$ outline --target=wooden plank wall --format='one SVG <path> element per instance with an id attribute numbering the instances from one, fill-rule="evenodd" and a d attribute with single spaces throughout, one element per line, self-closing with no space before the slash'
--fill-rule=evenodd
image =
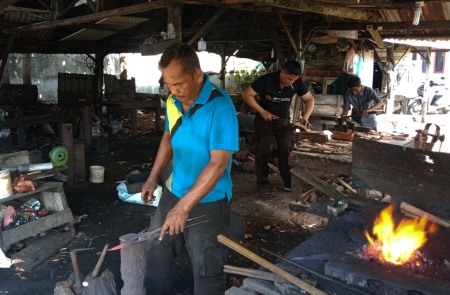
<path id="1" fill-rule="evenodd" d="M 354 138 L 352 151 L 353 179 L 353 183 L 363 188 L 372 188 L 391 195 L 398 206 L 403 201 L 430 213 L 446 219 L 450 219 L 450 201 L 449 190 L 450 168 L 450 154 L 422 150 L 374 141 L 366 140 L 358 138 Z"/>

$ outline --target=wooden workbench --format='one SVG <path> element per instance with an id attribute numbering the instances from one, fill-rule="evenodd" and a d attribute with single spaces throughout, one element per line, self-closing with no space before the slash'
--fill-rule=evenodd
<path id="1" fill-rule="evenodd" d="M 360 161 L 360 158 L 355 159 L 353 155 L 353 142 L 331 140 L 328 144 L 336 146 L 340 146 L 349 152 L 339 153 L 313 152 L 303 151 L 291 151 L 289 159 L 289 165 L 291 166 L 292 182 L 292 193 L 294 200 L 301 198 L 302 190 L 302 181 L 306 182 L 329 196 L 337 199 L 345 197 L 345 195 L 336 190 L 320 178 L 330 178 L 334 176 L 352 176 L 353 180 L 353 167 L 356 161 Z M 412 145 L 412 138 L 403 141 L 399 140 L 376 140 L 358 138 L 358 142 L 362 141 L 366 143 L 366 151 L 369 158 L 372 153 L 371 144 L 377 142 L 382 142 L 389 145 L 393 145 L 402 148 Z M 363 189 L 368 189 L 366 185 Z M 357 165 L 365 165 L 359 163 Z"/>
<path id="2" fill-rule="evenodd" d="M 18 139 L 18 143 L 19 149 L 26 149 L 26 127 L 32 125 L 48 123 L 54 122 L 58 122 L 58 130 L 60 125 L 65 122 L 66 110 L 56 110 L 58 111 L 49 112 L 41 115 L 31 116 L 25 116 L 16 118 L 12 120 L 0 122 L 0 129 L 12 128 L 11 129 L 17 128 Z"/>
<path id="3" fill-rule="evenodd" d="M 161 114 L 161 103 L 159 99 L 157 100 L 133 101 L 122 101 L 118 102 L 110 101 L 102 102 L 101 105 L 104 106 L 117 107 L 121 109 L 129 110 L 130 112 L 132 123 L 132 129 L 133 135 L 137 135 L 137 109 L 153 109 L 155 112 L 155 131 L 160 129 L 159 123 L 159 119 Z"/>

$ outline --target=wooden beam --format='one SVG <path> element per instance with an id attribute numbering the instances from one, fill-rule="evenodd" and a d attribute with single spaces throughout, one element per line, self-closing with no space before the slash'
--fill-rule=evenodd
<path id="1" fill-rule="evenodd" d="M 4 1 L 0 1 L 0 12 L 2 11 L 9 6 L 14 4 L 15 3 L 19 1 L 17 0 L 2 0 Z"/>
<path id="2" fill-rule="evenodd" d="M 277 57 L 279 61 L 281 66 L 284 65 L 285 61 L 285 59 L 283 51 L 279 41 L 278 35 L 273 25 L 271 25 L 269 31 L 270 36 L 271 36 L 275 51 Z"/>
<path id="3" fill-rule="evenodd" d="M 375 42 L 375 43 L 380 49 L 384 47 L 383 44 L 383 38 L 381 37 L 379 32 L 375 30 L 369 30 L 370 35 L 371 35 Z"/>
<path id="4" fill-rule="evenodd" d="M 7 60 L 10 50 L 12 44 L 14 39 L 14 35 L 10 35 L 10 37 L 9 37 L 6 45 L 3 50 L 3 52 L 1 58 L 2 59 L 0 67 L 0 81 L 2 81 L 4 71 L 7 64 Z"/>
<path id="5" fill-rule="evenodd" d="M 38 0 L 41 5 L 50 12 L 51 10 L 48 4 L 42 0 Z"/>
<path id="6" fill-rule="evenodd" d="M 169 5 L 167 8 L 168 12 L 167 21 L 167 31 L 170 39 L 175 39 L 178 41 L 182 41 L 182 6 L 179 4 L 172 4 L 174 5 Z"/>
<path id="7" fill-rule="evenodd" d="M 337 5 L 329 4 L 317 4 L 317 2 L 307 1 L 297 1 L 275 0 L 223 0 L 222 3 L 225 4 L 251 4 L 269 6 L 281 8 L 285 8 L 296 11 L 309 12 L 344 18 L 350 19 L 363 20 L 376 20 L 376 14 L 371 12 L 366 12 L 358 9 L 354 9 Z"/>
<path id="8" fill-rule="evenodd" d="M 201 35 L 205 33 L 208 28 L 221 16 L 223 15 L 223 14 L 227 9 L 227 7 L 222 6 L 212 17 L 208 19 L 208 20 L 198 31 L 187 43 L 187 44 L 192 45 L 194 41 L 196 41 Z"/>
<path id="9" fill-rule="evenodd" d="M 51 22 L 47 21 L 30 25 L 19 27 L 13 29 L 9 29 L 1 31 L 8 34 L 25 31 L 30 31 L 48 29 L 59 27 L 77 25 L 86 23 L 93 22 L 106 18 L 116 17 L 126 15 L 145 12 L 147 11 L 164 8 L 169 4 L 173 3 L 173 1 L 167 0 L 161 0 L 153 2 L 145 3 L 129 6 L 123 7 L 116 9 L 105 11 L 100 12 L 93 14 L 56 21 Z"/>
<path id="10" fill-rule="evenodd" d="M 73 9 L 74 5 L 79 1 L 77 0 L 72 1 L 66 8 L 65 8 L 60 12 L 58 14 L 56 18 L 59 19 L 63 18 L 69 11 Z"/>
<path id="11" fill-rule="evenodd" d="M 277 12 L 277 14 L 279 18 L 281 23 L 282 23 L 284 30 L 288 37 L 290 42 L 293 49 L 296 54 L 298 53 L 298 49 L 296 44 L 293 38 L 285 21 L 281 13 L 279 12 Z"/>

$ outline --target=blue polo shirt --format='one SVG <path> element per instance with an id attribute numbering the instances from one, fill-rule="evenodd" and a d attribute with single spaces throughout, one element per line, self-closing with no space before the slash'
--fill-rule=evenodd
<path id="1" fill-rule="evenodd" d="M 181 102 L 172 94 L 168 97 L 166 104 L 166 113 L 165 130 L 171 134 L 171 142 L 173 150 L 173 171 L 171 177 L 167 180 L 166 185 L 171 192 L 180 198 L 187 193 L 210 160 L 210 150 L 217 150 L 235 151 L 239 150 L 238 126 L 236 110 L 229 95 L 222 89 L 210 82 L 209 76 L 205 74 L 204 78 L 205 82 L 197 98 L 189 108 L 183 114 Z M 214 188 L 199 203 L 206 203 L 216 201 L 227 197 L 229 201 L 232 197 L 232 183 L 230 174 L 232 159 L 230 155 L 227 167 Z"/>
<path id="2" fill-rule="evenodd" d="M 280 85 L 280 71 L 276 71 L 262 76 L 255 80 L 251 85 L 252 89 L 257 93 L 260 94 L 259 104 L 266 110 L 282 119 L 287 119 L 292 99 L 295 93 L 301 96 L 305 95 L 308 91 L 301 78 L 299 78 L 290 86 L 285 87 L 281 90 Z"/>

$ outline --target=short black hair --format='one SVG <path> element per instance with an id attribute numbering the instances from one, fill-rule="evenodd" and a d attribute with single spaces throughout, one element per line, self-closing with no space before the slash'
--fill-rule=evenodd
<path id="1" fill-rule="evenodd" d="M 281 69 L 285 71 L 287 74 L 292 75 L 300 76 L 301 74 L 301 65 L 296 61 L 287 61 L 282 67 Z"/>
<path id="2" fill-rule="evenodd" d="M 361 81 L 360 77 L 359 77 L 355 75 L 350 75 L 347 80 L 347 82 L 346 84 L 348 88 L 358 87 L 361 86 Z"/>
<path id="3" fill-rule="evenodd" d="M 199 69 L 201 69 L 199 59 L 197 54 L 193 48 L 187 44 L 179 42 L 177 42 L 166 48 L 163 53 L 160 60 L 158 65 L 160 70 L 161 69 L 167 68 L 171 61 L 175 59 L 179 59 L 181 63 L 184 72 L 188 72 L 192 73 Z"/>

